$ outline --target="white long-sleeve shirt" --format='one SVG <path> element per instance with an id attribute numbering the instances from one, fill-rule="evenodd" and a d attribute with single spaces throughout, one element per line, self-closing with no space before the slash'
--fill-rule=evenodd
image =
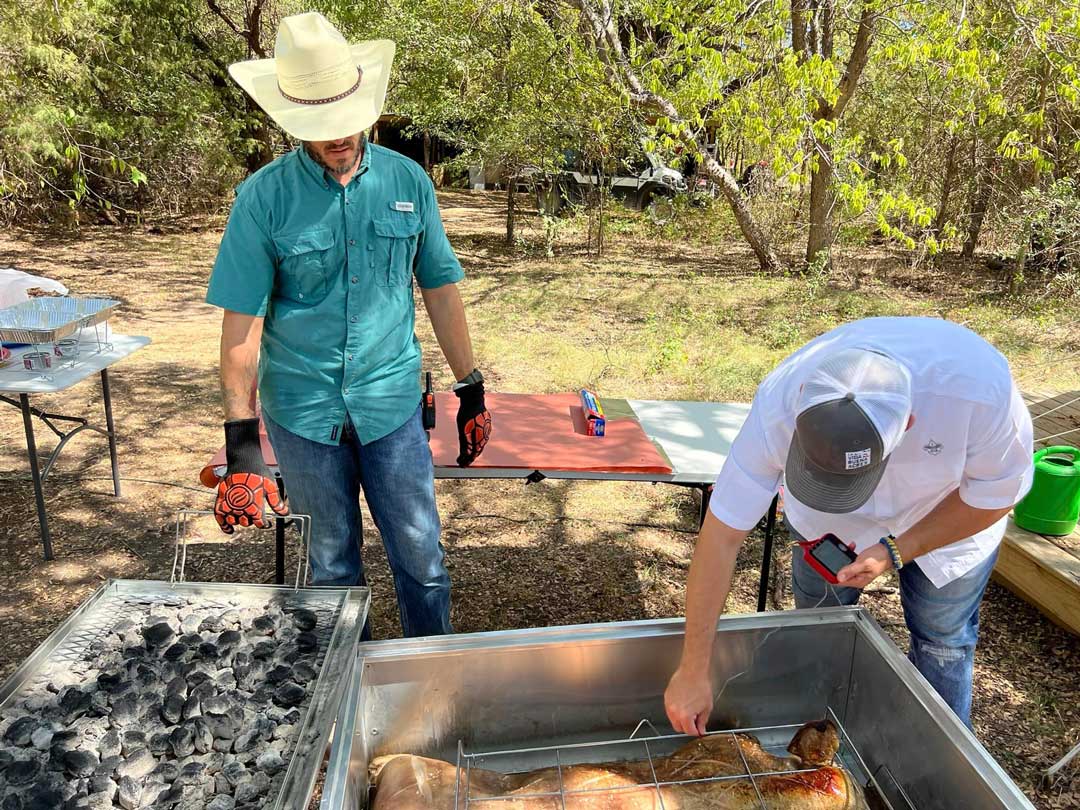
<path id="1" fill-rule="evenodd" d="M 730 527 L 749 531 L 767 510 L 782 481 L 785 463 L 795 427 L 797 395 L 806 376 L 826 354 L 851 347 L 879 350 L 907 367 L 911 373 L 914 423 L 890 457 L 886 470 L 871 499 L 850 514 L 829 514 L 812 509 L 785 492 L 785 512 L 789 523 L 803 536 L 812 539 L 831 531 L 861 552 L 889 533 L 899 536 L 932 510 L 945 496 L 958 488 L 961 499 L 971 507 L 989 510 L 1011 507 L 1027 493 L 1033 476 L 1031 416 L 1014 383 L 1006 359 L 980 336 L 956 324 L 933 318 L 890 317 L 866 319 L 846 324 L 816 338 L 782 362 L 759 386 L 749 414 L 716 481 L 710 507 L 714 515 Z M 1004 534 L 1006 517 L 986 529 L 915 559 L 924 573 L 939 588 L 990 558 Z"/>

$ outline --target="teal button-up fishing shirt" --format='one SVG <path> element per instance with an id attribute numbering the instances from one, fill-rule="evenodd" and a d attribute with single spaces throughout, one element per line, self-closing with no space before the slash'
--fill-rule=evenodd
<path id="1" fill-rule="evenodd" d="M 240 184 L 209 283 L 206 302 L 228 310 L 265 318 L 259 364 L 259 392 L 263 410 L 277 423 L 297 435 L 325 444 L 338 444 L 348 418 L 362 444 L 377 440 L 403 425 L 420 401 L 421 350 L 414 332 L 413 276 L 421 288 L 434 288 L 460 280 L 464 274 L 446 236 L 431 181 L 415 161 L 369 142 L 355 177 L 344 188 L 300 147 L 274 161 Z"/>

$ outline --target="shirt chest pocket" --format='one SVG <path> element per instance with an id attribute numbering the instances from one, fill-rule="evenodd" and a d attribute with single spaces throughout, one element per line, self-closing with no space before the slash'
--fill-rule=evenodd
<path id="1" fill-rule="evenodd" d="M 422 222 L 414 212 L 394 212 L 387 216 L 373 221 L 375 254 L 374 271 L 378 286 L 396 287 L 411 284 L 412 269 L 422 231 Z"/>
<path id="2" fill-rule="evenodd" d="M 313 305 L 320 303 L 328 294 L 333 275 L 333 263 L 335 236 L 328 227 L 316 227 L 292 234 L 279 236 L 274 239 L 279 261 L 276 295 L 300 304 Z"/>

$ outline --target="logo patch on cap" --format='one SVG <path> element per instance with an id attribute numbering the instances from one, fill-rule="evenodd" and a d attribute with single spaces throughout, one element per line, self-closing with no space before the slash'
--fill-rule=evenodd
<path id="1" fill-rule="evenodd" d="M 845 469 L 850 471 L 871 465 L 871 449 L 868 448 L 860 450 L 845 453 Z"/>

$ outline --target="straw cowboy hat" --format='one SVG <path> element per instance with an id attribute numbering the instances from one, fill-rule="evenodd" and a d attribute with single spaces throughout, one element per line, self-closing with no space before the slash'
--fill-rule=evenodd
<path id="1" fill-rule="evenodd" d="M 390 69 L 395 52 L 395 44 L 389 40 L 371 40 L 350 45 L 339 31 L 319 12 L 311 12 L 282 18 L 278 29 L 273 58 L 239 62 L 229 66 L 230 75 L 282 129 L 295 138 L 305 141 L 329 141 L 349 136 L 365 130 L 378 120 L 384 103 Z"/>

